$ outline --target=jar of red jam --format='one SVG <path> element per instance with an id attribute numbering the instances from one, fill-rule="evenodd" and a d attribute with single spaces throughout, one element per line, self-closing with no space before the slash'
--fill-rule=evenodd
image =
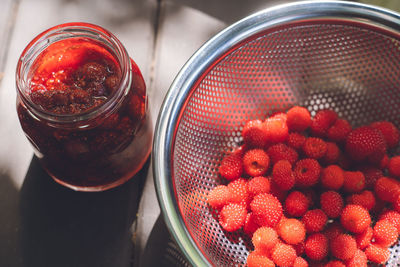
<path id="1" fill-rule="evenodd" d="M 102 191 L 119 185 L 131 178 L 141 169 L 148 158 L 151 150 L 152 136 L 152 126 L 148 110 L 148 102 L 145 83 L 138 67 L 130 57 L 122 44 L 113 34 L 98 26 L 85 23 L 69 23 L 56 26 L 40 34 L 25 48 L 18 62 L 16 74 L 17 96 L 17 112 L 23 130 L 34 148 L 35 153 L 48 173 L 59 183 L 76 190 L 85 191 Z"/>

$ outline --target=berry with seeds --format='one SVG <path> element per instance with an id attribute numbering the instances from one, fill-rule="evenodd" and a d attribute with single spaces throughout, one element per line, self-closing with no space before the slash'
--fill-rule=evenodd
<path id="1" fill-rule="evenodd" d="M 381 177 L 376 181 L 374 189 L 377 197 L 384 201 L 390 202 L 394 202 L 396 200 L 400 193 L 400 186 L 397 180 L 391 178 L 385 177 Z"/>
<path id="2" fill-rule="evenodd" d="M 365 187 L 365 178 L 362 172 L 358 171 L 344 171 L 344 178 L 343 189 L 347 192 L 354 193 L 362 191 Z"/>
<path id="3" fill-rule="evenodd" d="M 222 208 L 225 205 L 231 200 L 231 195 L 230 195 L 228 187 L 224 185 L 219 185 L 214 188 L 208 193 L 207 200 L 208 204 L 213 208 L 218 209 Z"/>
<path id="4" fill-rule="evenodd" d="M 324 259 L 328 255 L 329 249 L 329 242 L 327 238 L 324 234 L 320 233 L 315 233 L 310 235 L 306 238 L 305 245 L 305 253 L 311 260 L 320 261 Z"/>
<path id="5" fill-rule="evenodd" d="M 359 249 L 364 249 L 370 245 L 373 235 L 373 231 L 372 227 L 368 227 L 364 232 L 355 235 L 357 245 Z"/>
<path id="6" fill-rule="evenodd" d="M 244 154 L 243 159 L 243 166 L 245 173 L 249 175 L 254 177 L 263 175 L 268 171 L 270 160 L 268 154 L 262 149 L 251 149 L 253 150 L 249 150 Z"/>
<path id="7" fill-rule="evenodd" d="M 382 134 L 385 140 L 387 145 L 389 148 L 393 148 L 397 146 L 399 142 L 400 138 L 400 133 L 398 129 L 391 122 L 385 121 L 378 121 L 380 122 L 375 122 L 371 124 L 371 127 L 378 129 Z"/>
<path id="8" fill-rule="evenodd" d="M 219 172 L 222 177 L 228 180 L 234 180 L 238 178 L 242 175 L 243 171 L 243 166 L 242 159 L 239 155 L 235 154 L 231 154 L 229 155 L 224 157 L 221 162 L 219 168 Z"/>
<path id="9" fill-rule="evenodd" d="M 328 139 L 339 143 L 345 141 L 345 140 L 350 132 L 351 132 L 352 128 L 350 124 L 347 120 L 343 119 L 337 119 L 333 125 L 328 129 L 327 133 L 327 137 Z"/>
<path id="10" fill-rule="evenodd" d="M 290 131 L 295 131 L 299 132 L 304 131 L 311 125 L 311 117 L 310 113 L 306 108 L 298 106 L 293 107 L 287 111 L 287 125 Z"/>
<path id="11" fill-rule="evenodd" d="M 310 126 L 310 130 L 312 135 L 322 137 L 326 136 L 327 133 L 329 128 L 335 123 L 338 117 L 337 113 L 335 111 L 328 109 L 324 109 L 326 110 L 321 110 L 317 112 L 312 121 Z"/>
<path id="12" fill-rule="evenodd" d="M 366 254 L 362 250 L 358 249 L 350 260 L 346 261 L 346 266 L 349 267 L 367 267 L 368 261 Z"/>
<path id="13" fill-rule="evenodd" d="M 288 146 L 293 148 L 298 151 L 302 148 L 306 140 L 306 138 L 303 134 L 296 132 L 291 132 L 293 133 L 289 133 L 288 140 L 287 139 L 287 144 Z"/>
<path id="14" fill-rule="evenodd" d="M 296 180 L 296 184 L 299 186 L 303 187 L 307 187 L 315 185 L 319 180 L 321 171 L 321 167 L 319 163 L 314 159 L 307 158 L 297 161 L 294 168 L 294 173 Z"/>
<path id="15" fill-rule="evenodd" d="M 235 203 L 232 203 L 225 205 L 222 209 L 219 215 L 219 222 L 223 229 L 229 232 L 232 232 L 237 230 L 241 228 L 244 224 L 247 215 L 247 211 L 245 206 L 242 204 Z"/>
<path id="16" fill-rule="evenodd" d="M 400 213 L 397 212 L 392 210 L 386 210 L 379 216 L 379 220 L 387 220 L 394 226 L 395 226 L 399 233 L 400 233 Z"/>
<path id="17" fill-rule="evenodd" d="M 328 165 L 338 163 L 341 153 L 341 152 L 338 146 L 334 143 L 330 142 L 326 142 L 327 148 L 326 152 L 322 159 L 322 162 Z"/>
<path id="18" fill-rule="evenodd" d="M 247 214 L 243 227 L 243 231 L 249 236 L 252 237 L 253 233 L 259 228 L 259 225 L 257 224 L 253 215 L 251 211 L 250 213 Z"/>
<path id="19" fill-rule="evenodd" d="M 305 228 L 302 222 L 298 220 L 293 218 L 283 220 L 281 223 L 278 224 L 278 228 L 277 230 L 280 237 L 288 244 L 294 245 L 303 242 L 305 238 L 306 232 Z"/>
<path id="20" fill-rule="evenodd" d="M 329 218 L 335 218 L 339 217 L 341 213 L 344 206 L 344 203 L 342 198 L 340 194 L 335 191 L 328 191 L 323 193 L 322 193 L 320 197 L 320 202 L 321 208 L 324 212 Z"/>
<path id="21" fill-rule="evenodd" d="M 270 194 L 271 194 L 276 197 L 279 201 L 283 202 L 287 195 L 287 193 L 288 191 L 281 190 L 273 181 L 271 181 Z"/>
<path id="22" fill-rule="evenodd" d="M 366 209 L 361 206 L 357 205 L 349 204 L 343 210 L 340 219 L 342 226 L 347 230 L 351 232 L 356 234 L 364 232 L 370 225 L 371 223 L 371 218 L 369 213 Z"/>
<path id="23" fill-rule="evenodd" d="M 387 248 L 374 244 L 371 243 L 365 250 L 365 254 L 366 254 L 368 260 L 374 263 L 383 264 L 384 264 L 388 261 L 390 256 L 390 252 Z"/>
<path id="24" fill-rule="evenodd" d="M 364 191 L 359 194 L 354 194 L 350 196 L 347 198 L 347 202 L 348 204 L 352 204 L 359 205 L 365 208 L 370 211 L 375 207 L 375 202 L 376 202 L 374 194 L 370 191 L 366 190 L 367 191 Z"/>
<path id="25" fill-rule="evenodd" d="M 255 196 L 250 204 L 251 210 L 255 216 L 256 221 L 259 225 L 264 226 L 268 226 L 273 227 L 279 222 L 281 218 L 283 213 L 281 203 L 277 198 L 272 195 L 267 193 L 263 193 Z"/>
<path id="26" fill-rule="evenodd" d="M 250 147 L 257 147 L 262 148 L 267 144 L 268 138 L 266 128 L 264 123 L 260 120 L 251 120 L 246 123 L 242 131 L 242 135 L 244 143 L 245 144 Z"/>
<path id="27" fill-rule="evenodd" d="M 286 121 L 286 119 L 280 116 L 274 116 L 265 120 L 265 125 L 267 134 L 267 138 L 268 142 L 272 143 L 276 143 L 285 142 L 288 137 L 289 133 L 288 127 Z"/>
<path id="28" fill-rule="evenodd" d="M 365 180 L 365 185 L 366 189 L 374 189 L 375 184 L 377 180 L 383 176 L 383 174 L 382 170 L 379 169 L 374 167 L 368 166 L 362 166 L 359 170 L 364 174 Z"/>
<path id="29" fill-rule="evenodd" d="M 272 175 L 272 181 L 282 190 L 287 191 L 291 189 L 294 186 L 295 182 L 295 178 L 292 171 L 292 166 L 290 162 L 286 160 L 280 160 L 273 166 Z"/>
<path id="30" fill-rule="evenodd" d="M 294 262 L 293 265 L 293 267 L 308 267 L 308 263 L 307 262 L 304 258 L 301 257 L 297 257 Z"/>
<path id="31" fill-rule="evenodd" d="M 281 160 L 287 160 L 292 164 L 294 164 L 298 159 L 298 153 L 292 148 L 282 143 L 278 143 L 271 146 L 267 149 L 267 154 L 269 155 L 271 163 L 274 164 Z"/>
<path id="32" fill-rule="evenodd" d="M 272 252 L 271 257 L 275 264 L 279 266 L 293 266 L 294 261 L 297 257 L 295 249 L 291 246 L 283 243 L 277 243 L 275 247 L 273 248 Z"/>
<path id="33" fill-rule="evenodd" d="M 389 160 L 388 167 L 389 172 L 392 176 L 399 177 L 400 177 L 400 156 L 394 156 Z"/>
<path id="34" fill-rule="evenodd" d="M 340 235 L 333 239 L 330 243 L 330 248 L 332 255 L 339 259 L 344 260 L 350 260 L 354 255 L 357 250 L 357 245 L 355 239 L 351 236 L 347 234 L 340 234 Z"/>
<path id="35" fill-rule="evenodd" d="M 398 237 L 398 232 L 396 227 L 391 224 L 388 220 L 381 220 L 377 221 L 373 229 L 373 238 L 375 239 L 375 243 L 380 245 L 384 247 L 389 247 L 395 243 L 397 241 Z"/>
<path id="36" fill-rule="evenodd" d="M 308 158 L 319 159 L 323 157 L 326 154 L 327 150 L 327 145 L 325 141 L 320 138 L 314 137 L 310 137 L 308 138 L 307 138 L 302 148 L 304 153 Z"/>
<path id="37" fill-rule="evenodd" d="M 247 180 L 243 178 L 239 178 L 229 183 L 227 186 L 230 196 L 230 202 L 235 203 L 240 203 L 245 204 L 249 202 L 249 196 L 247 188 Z"/>
<path id="38" fill-rule="evenodd" d="M 258 176 L 251 179 L 247 182 L 247 188 L 249 196 L 251 199 L 256 195 L 262 193 L 269 193 L 270 191 L 270 187 L 271 187 L 269 179 L 263 176 Z"/>
<path id="39" fill-rule="evenodd" d="M 344 232 L 344 230 L 342 226 L 336 221 L 333 222 L 329 224 L 328 225 L 325 230 L 324 233 L 328 239 L 328 240 L 332 240 L 333 239 Z"/>
<path id="40" fill-rule="evenodd" d="M 254 233 L 252 237 L 252 242 L 255 248 L 262 251 L 268 251 L 272 249 L 277 244 L 279 239 L 277 233 L 273 228 L 269 227 L 259 227 Z"/>
<path id="41" fill-rule="evenodd" d="M 247 267 L 275 267 L 275 265 L 272 260 L 270 260 L 267 256 L 261 255 L 256 252 L 252 251 L 254 252 L 250 252 L 247 258 Z"/>
<path id="42" fill-rule="evenodd" d="M 328 189 L 337 190 L 341 188 L 344 182 L 344 173 L 342 169 L 339 166 L 335 165 L 331 165 L 321 170 L 321 182 L 324 187 Z"/>
<path id="43" fill-rule="evenodd" d="M 321 232 L 324 228 L 328 220 L 328 218 L 326 214 L 320 209 L 313 209 L 315 210 L 310 210 L 306 212 L 302 218 L 302 221 L 304 225 L 307 232 L 308 233 Z"/>
<path id="44" fill-rule="evenodd" d="M 307 211 L 309 207 L 309 201 L 307 197 L 302 193 L 298 191 L 292 191 L 287 197 L 285 201 L 284 208 L 285 206 L 285 212 L 289 215 L 295 217 L 300 217 L 304 215 Z"/>

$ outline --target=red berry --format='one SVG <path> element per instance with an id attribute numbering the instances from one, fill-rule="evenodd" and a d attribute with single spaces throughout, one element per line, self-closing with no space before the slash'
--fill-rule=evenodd
<path id="1" fill-rule="evenodd" d="M 354 194 L 348 197 L 347 203 L 350 204 L 360 205 L 361 206 L 365 208 L 369 211 L 371 211 L 375 206 L 375 198 L 374 194 L 370 191 L 366 191 L 368 190 L 364 191 L 359 194 Z"/>
<path id="2" fill-rule="evenodd" d="M 372 157 L 377 160 L 382 158 L 386 152 L 386 144 L 384 139 L 380 131 L 374 128 L 368 126 L 364 126 L 351 131 L 346 140 L 346 152 L 355 160 L 360 161 Z"/>
<path id="3" fill-rule="evenodd" d="M 338 116 L 336 112 L 332 110 L 327 109 L 318 111 L 314 117 L 310 126 L 311 135 L 323 137 L 327 135 L 328 130 L 336 121 Z"/>
<path id="4" fill-rule="evenodd" d="M 242 175 L 243 169 L 242 158 L 239 156 L 235 154 L 230 154 L 222 159 L 222 160 L 219 167 L 219 172 L 222 177 L 228 180 L 233 180 L 238 178 Z"/>
<path id="5" fill-rule="evenodd" d="M 254 177 L 263 175 L 268 171 L 269 165 L 270 160 L 268 155 L 264 150 L 260 149 L 253 149 L 246 152 L 243 157 L 243 165 L 245 173 L 249 175 Z"/>
<path id="6" fill-rule="evenodd" d="M 326 152 L 322 159 L 323 162 L 328 165 L 330 164 L 334 164 L 339 162 L 339 159 L 341 155 L 341 152 L 338 146 L 334 143 L 330 142 L 326 142 L 327 148 Z"/>
<path id="7" fill-rule="evenodd" d="M 288 215 L 295 217 L 300 217 L 304 215 L 308 209 L 309 207 L 309 201 L 307 197 L 302 193 L 298 191 L 292 191 L 287 197 L 285 201 L 285 210 Z"/>
<path id="8" fill-rule="evenodd" d="M 345 207 L 342 212 L 340 220 L 343 227 L 347 230 L 353 233 L 361 233 L 363 232 L 370 226 L 371 222 L 371 218 L 369 212 L 364 208 L 362 206 L 349 204 Z"/>
<path id="9" fill-rule="evenodd" d="M 287 125 L 290 131 L 297 131 L 299 132 L 304 131 L 311 125 L 311 117 L 310 113 L 306 108 L 298 106 L 293 107 L 287 111 Z"/>
<path id="10" fill-rule="evenodd" d="M 327 238 L 324 234 L 320 233 L 310 234 L 306 239 L 305 244 L 305 253 L 311 260 L 320 261 L 324 259 L 328 254 L 329 246 L 329 242 Z"/>
<path id="11" fill-rule="evenodd" d="M 272 175 L 272 181 L 282 190 L 287 191 L 291 189 L 294 186 L 295 182 L 295 178 L 292 171 L 292 166 L 290 162 L 286 160 L 280 160 L 273 166 Z"/>
<path id="12" fill-rule="evenodd" d="M 267 153 L 269 156 L 272 164 L 276 164 L 278 161 L 283 160 L 287 160 L 292 164 L 294 164 L 298 159 L 298 153 L 292 148 L 282 143 L 278 143 L 271 146 L 267 149 Z"/>
<path id="13" fill-rule="evenodd" d="M 308 267 L 308 263 L 307 262 L 304 258 L 300 257 L 297 257 L 294 262 L 293 267 Z"/>
<path id="14" fill-rule="evenodd" d="M 321 232 L 324 228 L 327 222 L 328 218 L 327 216 L 322 210 L 318 209 L 313 209 L 315 210 L 310 210 L 305 213 L 302 219 L 302 221 L 306 229 L 307 233 Z"/>
<path id="15" fill-rule="evenodd" d="M 364 175 L 365 179 L 365 185 L 366 189 L 374 189 L 375 184 L 377 180 L 383 176 L 383 174 L 381 170 L 377 168 L 369 166 L 364 166 L 359 169 Z"/>
<path id="16" fill-rule="evenodd" d="M 278 230 L 277 230 L 280 237 L 288 244 L 294 245 L 303 242 L 305 238 L 306 232 L 305 228 L 302 222 L 298 220 L 293 218 L 289 218 L 284 220 L 278 224 Z"/>
<path id="17" fill-rule="evenodd" d="M 344 232 L 344 230 L 342 226 L 336 221 L 333 222 L 329 224 L 328 225 L 325 230 L 324 233 L 328 239 L 328 240 L 332 240 L 333 239 Z"/>
<path id="18" fill-rule="evenodd" d="M 386 121 L 382 121 L 378 122 L 371 123 L 371 127 L 378 129 L 382 134 L 385 140 L 388 147 L 391 148 L 395 147 L 398 145 L 400 138 L 400 133 L 398 129 L 390 122 Z"/>
<path id="19" fill-rule="evenodd" d="M 344 173 L 342 169 L 339 166 L 335 165 L 331 165 L 321 170 L 321 182 L 324 187 L 330 189 L 337 190 L 341 188 L 344 182 Z"/>
<path id="20" fill-rule="evenodd" d="M 400 156 L 394 156 L 389 160 L 388 167 L 389 172 L 391 175 L 399 178 L 400 176 Z"/>
<path id="21" fill-rule="evenodd" d="M 283 202 L 287 195 L 288 191 L 285 191 L 281 189 L 272 181 L 271 182 L 270 194 L 271 194 L 276 197 L 279 201 Z"/>
<path id="22" fill-rule="evenodd" d="M 381 220 L 377 221 L 373 229 L 373 238 L 375 239 L 375 243 L 376 243 L 384 247 L 389 247 L 395 243 L 397 243 L 396 242 L 398 238 L 398 233 L 397 228 L 390 223 L 390 221 L 386 220 Z"/>
<path id="23" fill-rule="evenodd" d="M 341 261 L 335 260 L 333 260 L 329 262 L 324 266 L 327 267 L 346 267 L 346 265 L 344 265 Z"/>
<path id="24" fill-rule="evenodd" d="M 341 213 L 344 206 L 343 200 L 340 194 L 335 191 L 329 191 L 322 193 L 320 199 L 321 208 L 329 218 L 335 218 L 339 217 Z"/>
<path id="25" fill-rule="evenodd" d="M 353 193 L 362 191 L 365 187 L 365 178 L 362 172 L 358 171 L 344 171 L 344 178 L 343 189 L 347 192 Z"/>
<path id="26" fill-rule="evenodd" d="M 380 198 L 382 200 L 389 202 L 394 202 L 397 198 L 400 193 L 400 187 L 398 181 L 395 180 L 391 178 L 385 177 L 381 177 L 376 181 L 374 189 L 375 191 L 376 196 Z"/>
<path id="27" fill-rule="evenodd" d="M 370 161 L 372 165 L 376 166 L 382 170 L 388 168 L 389 166 L 390 159 L 388 155 L 386 153 L 379 162 L 378 165 L 376 161 L 375 163 L 373 157 Z"/>
<path id="28" fill-rule="evenodd" d="M 297 132 L 291 132 L 293 133 L 289 133 L 288 139 L 287 141 L 287 145 L 290 147 L 294 148 L 294 149 L 299 151 L 303 146 L 306 140 L 306 137 L 303 135 Z"/>
<path id="29" fill-rule="evenodd" d="M 223 229 L 229 232 L 232 232 L 237 230 L 241 228 L 244 224 L 247 215 L 247 211 L 245 206 L 242 204 L 235 203 L 232 203 L 225 205 L 222 209 L 219 216 L 219 222 Z"/>
<path id="30" fill-rule="evenodd" d="M 386 210 L 388 211 L 384 211 L 379 217 L 379 220 L 388 220 L 394 226 L 395 226 L 399 233 L 400 233 L 400 213 L 397 212 L 392 210 Z"/>
<path id="31" fill-rule="evenodd" d="M 246 204 L 249 200 L 249 196 L 247 188 L 247 182 L 248 181 L 243 178 L 239 178 L 229 183 L 227 186 L 230 196 L 230 202 L 235 203 L 239 203 Z"/>
<path id="32" fill-rule="evenodd" d="M 243 231 L 249 236 L 252 237 L 253 233 L 259 228 L 259 225 L 257 224 L 253 215 L 251 211 L 250 213 L 247 214 L 243 227 Z"/>
<path id="33" fill-rule="evenodd" d="M 275 264 L 279 266 L 293 266 L 294 261 L 297 257 L 295 249 L 291 246 L 283 243 L 279 243 L 273 248 L 272 252 L 271 257 Z"/>
<path id="34" fill-rule="evenodd" d="M 273 228 L 269 227 L 259 227 L 254 233 L 252 237 L 252 242 L 255 248 L 262 251 L 268 251 L 272 249 L 278 242 L 278 235 L 276 231 Z"/>
<path id="35" fill-rule="evenodd" d="M 246 123 L 243 129 L 242 134 L 243 139 L 244 143 L 245 144 L 250 147 L 257 147 L 262 148 L 267 144 L 268 138 L 268 137 L 265 125 L 261 120 L 251 120 Z"/>
<path id="36" fill-rule="evenodd" d="M 350 124 L 347 120 L 341 119 L 337 119 L 333 125 L 328 129 L 327 134 L 328 139 L 333 141 L 336 142 L 341 142 L 345 141 L 345 140 L 350 132 L 351 132 L 352 128 Z"/>
<path id="37" fill-rule="evenodd" d="M 228 187 L 224 185 L 219 185 L 214 188 L 208 193 L 207 200 L 208 204 L 213 208 L 218 209 L 222 208 L 225 205 L 231 200 L 231 195 L 230 195 Z"/>
<path id="38" fill-rule="evenodd" d="M 366 255 L 362 250 L 358 249 L 350 260 L 346 261 L 346 266 L 349 267 L 365 267 L 369 266 L 367 264 L 368 260 Z"/>
<path id="39" fill-rule="evenodd" d="M 379 246 L 379 245 L 371 243 L 365 250 L 365 254 L 366 254 L 368 260 L 372 262 L 380 264 L 384 264 L 388 261 L 390 256 L 390 252 L 387 248 Z"/>
<path id="40" fill-rule="evenodd" d="M 307 138 L 302 148 L 304 153 L 308 158 L 319 159 L 323 157 L 326 154 L 327 150 L 327 143 L 320 138 L 314 137 L 310 137 L 308 138 Z"/>
<path id="41" fill-rule="evenodd" d="M 354 255 L 357 250 L 357 245 L 355 240 L 352 236 L 345 234 L 340 234 L 340 235 L 333 239 L 330 243 L 330 247 L 332 255 L 339 259 L 344 260 L 350 260 Z"/>
<path id="42" fill-rule="evenodd" d="M 285 142 L 288 137 L 289 133 L 288 132 L 288 127 L 286 123 L 286 119 L 285 119 L 280 116 L 274 116 L 269 118 L 264 122 L 266 128 L 268 141 L 271 143 L 276 143 Z"/>
<path id="43" fill-rule="evenodd" d="M 255 196 L 250 204 L 251 209 L 255 217 L 257 223 L 262 226 L 269 226 L 273 227 L 279 222 L 281 218 L 283 213 L 281 203 L 277 198 L 272 195 L 267 193 L 263 193 Z"/>
<path id="44" fill-rule="evenodd" d="M 296 184 L 299 186 L 308 187 L 316 184 L 319 180 L 320 175 L 321 171 L 321 167 L 319 163 L 314 159 L 307 158 L 297 161 L 294 168 L 294 173 L 296 180 Z"/>
<path id="45" fill-rule="evenodd" d="M 394 210 L 398 212 L 400 212 L 400 195 L 398 195 L 392 204 Z"/>
<path id="46" fill-rule="evenodd" d="M 270 260 L 267 256 L 261 255 L 256 252 L 252 251 L 254 252 L 250 252 L 247 258 L 246 266 L 249 267 L 275 267 L 275 265 L 272 260 Z"/>
<path id="47" fill-rule="evenodd" d="M 269 179 L 265 177 L 261 176 L 258 176 L 251 179 L 247 182 L 247 188 L 249 196 L 251 199 L 256 195 L 262 193 L 269 193 L 270 191 L 270 187 L 271 187 Z"/>

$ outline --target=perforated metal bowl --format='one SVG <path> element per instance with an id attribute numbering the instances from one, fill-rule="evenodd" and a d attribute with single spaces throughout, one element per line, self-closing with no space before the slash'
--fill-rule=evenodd
<path id="1" fill-rule="evenodd" d="M 185 65 L 171 86 L 161 109 L 156 128 L 153 155 L 154 178 L 159 201 L 167 226 L 186 257 L 194 265 L 235 266 L 244 264 L 249 251 L 246 246 L 248 240 L 241 234 L 226 234 L 212 215 L 206 203 L 206 194 L 221 182 L 217 175 L 218 164 L 226 151 L 235 149 L 240 143 L 243 124 L 249 119 L 262 118 L 278 110 L 285 110 L 294 105 L 301 105 L 308 108 L 312 114 L 321 109 L 332 108 L 341 116 L 348 119 L 355 127 L 377 120 L 388 120 L 400 127 L 400 15 L 376 7 L 347 2 L 327 2 L 313 1 L 296 3 L 265 10 L 244 19 L 228 28 L 206 43 Z M 398 245 L 393 248 L 388 266 L 400 266 Z"/>

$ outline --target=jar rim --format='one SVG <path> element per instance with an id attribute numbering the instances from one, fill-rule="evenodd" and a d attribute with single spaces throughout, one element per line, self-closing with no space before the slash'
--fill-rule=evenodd
<path id="1" fill-rule="evenodd" d="M 101 115 L 105 118 L 115 110 L 123 100 L 124 96 L 128 94 L 132 81 L 132 68 L 129 56 L 123 44 L 112 33 L 100 26 L 94 24 L 83 22 L 68 22 L 70 23 L 59 24 L 44 31 L 35 37 L 26 47 L 21 54 L 18 61 L 16 71 L 16 85 L 19 96 L 33 117 L 39 120 L 45 120 L 51 125 L 55 125 L 68 128 L 73 127 L 85 128 L 89 127 L 91 120 Z M 105 101 L 94 108 L 75 114 L 59 114 L 47 111 L 31 101 L 24 91 L 29 87 L 29 82 L 26 77 L 30 67 L 38 56 L 49 46 L 58 41 L 79 37 L 77 34 L 101 43 L 107 46 L 119 65 L 121 72 L 121 79 L 118 87 L 115 92 Z M 52 37 L 55 40 L 49 41 Z"/>

